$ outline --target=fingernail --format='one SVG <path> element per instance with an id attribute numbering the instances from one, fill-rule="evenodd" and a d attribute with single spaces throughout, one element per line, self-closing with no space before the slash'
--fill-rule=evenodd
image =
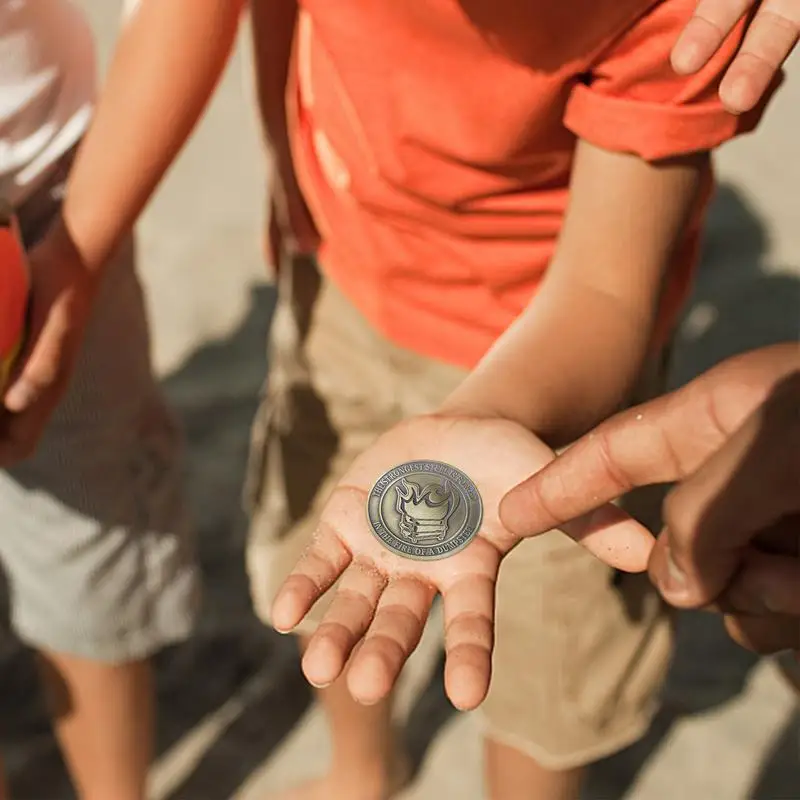
<path id="1" fill-rule="evenodd" d="M 296 626 L 295 624 L 285 624 L 280 621 L 280 615 L 273 612 L 271 619 L 271 623 L 274 630 L 280 634 L 285 635 L 291 634 Z"/>
<path id="2" fill-rule="evenodd" d="M 686 588 L 687 582 L 686 575 L 674 560 L 671 550 L 667 547 L 666 556 L 666 563 L 667 571 L 666 580 L 662 582 L 662 589 L 670 593 L 680 593 Z"/>
<path id="3" fill-rule="evenodd" d="M 35 398 L 35 393 L 31 384 L 24 380 L 20 380 L 13 384 L 6 394 L 4 400 L 4 404 L 9 411 L 16 413 L 23 411 L 30 406 Z"/>
<path id="4" fill-rule="evenodd" d="M 702 64 L 701 52 L 697 43 L 690 39 L 685 40 L 679 40 L 678 45 L 676 46 L 671 59 L 672 65 L 676 72 L 683 74 L 690 74 L 696 72 Z"/>
<path id="5" fill-rule="evenodd" d="M 749 79 L 743 75 L 738 75 L 733 78 L 723 83 L 720 92 L 724 105 L 729 112 L 737 115 L 749 110 L 752 105 L 752 100 Z"/>
<path id="6" fill-rule="evenodd" d="M 381 698 L 357 698 L 353 698 L 360 706 L 370 707 L 378 704 Z"/>

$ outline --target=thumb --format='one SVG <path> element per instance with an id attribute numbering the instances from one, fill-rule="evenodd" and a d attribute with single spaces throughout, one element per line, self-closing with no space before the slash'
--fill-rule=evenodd
<path id="1" fill-rule="evenodd" d="M 26 411 L 36 404 L 46 392 L 58 383 L 63 370 L 68 348 L 68 332 L 63 315 L 54 307 L 43 321 L 37 320 L 34 313 L 30 333 L 13 373 L 9 387 L 5 394 L 3 402 L 7 410 L 17 414 Z"/>

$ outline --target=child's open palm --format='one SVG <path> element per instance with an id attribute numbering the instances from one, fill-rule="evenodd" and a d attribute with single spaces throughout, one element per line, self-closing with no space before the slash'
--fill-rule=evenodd
<path id="1" fill-rule="evenodd" d="M 503 420 L 430 416 L 411 419 L 386 433 L 356 461 L 332 494 L 322 514 L 317 536 L 277 595 L 271 616 L 277 629 L 287 631 L 297 625 L 319 597 L 341 577 L 334 599 L 306 652 L 303 663 L 305 674 L 314 685 L 326 685 L 338 678 L 356 648 L 348 673 L 348 687 L 355 698 L 366 703 L 375 702 L 389 694 L 406 660 L 418 644 L 435 595 L 441 593 L 444 605 L 447 694 L 457 707 L 468 710 L 480 704 L 488 690 L 493 642 L 494 593 L 500 561 L 520 540 L 502 525 L 498 512 L 499 502 L 508 490 L 553 459 L 553 452 L 530 432 L 515 423 Z M 371 532 L 365 502 L 374 483 L 385 472 L 398 464 L 424 459 L 445 462 L 464 472 L 477 486 L 483 501 L 483 521 L 478 534 L 465 549 L 441 560 L 417 561 L 394 554 Z M 645 570 L 651 544 L 639 528 L 629 528 L 632 540 L 617 526 L 608 528 L 608 516 L 617 512 L 606 507 L 603 533 L 619 550 L 609 559 L 625 570 Z M 584 528 L 583 535 L 590 521 L 575 523 Z"/>

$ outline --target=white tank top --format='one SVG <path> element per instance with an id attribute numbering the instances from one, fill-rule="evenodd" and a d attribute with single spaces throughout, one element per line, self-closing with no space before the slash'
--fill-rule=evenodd
<path id="1" fill-rule="evenodd" d="M 96 66 L 92 32 L 81 10 L 70 0 L 0 0 L 0 196 L 14 204 L 22 202 L 47 175 L 55 162 L 79 140 L 88 125 L 96 91 Z"/>

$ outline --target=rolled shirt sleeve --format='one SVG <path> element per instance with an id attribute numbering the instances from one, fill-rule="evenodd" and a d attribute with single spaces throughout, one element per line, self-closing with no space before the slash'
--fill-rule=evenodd
<path id="1" fill-rule="evenodd" d="M 573 88 L 566 107 L 564 123 L 577 136 L 605 149 L 635 154 L 650 162 L 715 148 L 733 137 L 754 130 L 770 98 L 782 80 L 782 75 L 777 76 L 763 99 L 753 111 L 737 117 L 724 109 L 718 95 L 721 79 L 741 43 L 748 19 L 741 20 L 706 66 L 692 76 L 679 76 L 671 67 L 670 53 L 681 31 L 692 15 L 697 0 L 662 0 L 633 22 L 596 57 L 587 74 Z"/>

